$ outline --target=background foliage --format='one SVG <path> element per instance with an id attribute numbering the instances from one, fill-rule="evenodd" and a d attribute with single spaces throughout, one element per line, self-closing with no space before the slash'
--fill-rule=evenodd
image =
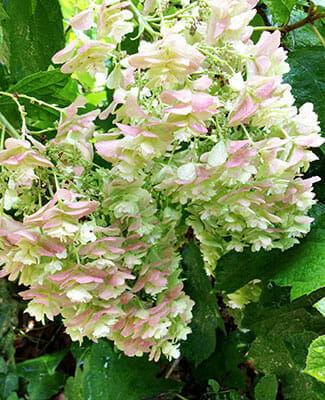
<path id="1" fill-rule="evenodd" d="M 59 319 L 43 328 L 23 314 L 23 306 L 17 296 L 18 288 L 0 281 L 0 400 L 45 400 L 49 399 L 86 400 L 192 399 L 325 400 L 325 332 L 324 323 L 325 305 L 325 204 L 324 182 L 317 185 L 319 204 L 311 211 L 315 221 L 311 233 L 297 246 L 284 253 L 276 251 L 252 253 L 247 250 L 242 253 L 231 253 L 220 259 L 213 282 L 206 276 L 199 250 L 191 240 L 183 250 L 185 290 L 196 303 L 191 327 L 193 333 L 182 348 L 182 358 L 171 365 L 164 359 L 159 364 L 136 358 L 130 359 L 117 353 L 108 341 L 102 340 L 97 343 L 71 344 L 63 332 Z M 50 62 L 52 55 L 64 45 L 66 22 L 63 17 L 68 18 L 73 14 L 74 6 L 83 6 L 83 0 L 23 0 L 0 0 L 0 89 L 29 95 L 60 106 L 67 106 L 76 98 L 79 89 L 76 82 L 53 67 Z M 254 22 L 255 26 L 278 27 L 283 33 L 283 44 L 289 51 L 290 70 L 285 80 L 292 85 L 298 105 L 311 101 L 319 115 L 323 131 L 325 127 L 325 17 L 314 20 L 311 11 L 318 7 L 325 7 L 324 0 L 310 2 L 302 0 L 265 0 L 260 2 Z M 48 127 L 56 118 L 55 111 L 45 110 L 29 102 L 25 104 L 29 116 L 37 116 L 37 129 Z M 9 99 L 0 97 L 0 109 L 13 126 L 19 126 L 19 116 L 15 107 Z M 319 151 L 319 161 L 315 162 L 310 173 L 324 177 L 324 154 Z M 97 94 L 89 99 L 89 108 L 105 95 L 110 102 L 110 92 Z M 128 39 L 125 45 L 131 53 L 135 43 Z M 234 303 L 240 302 L 241 308 L 231 308 Z M 261 31 L 256 30 L 253 38 L 257 39 Z"/>

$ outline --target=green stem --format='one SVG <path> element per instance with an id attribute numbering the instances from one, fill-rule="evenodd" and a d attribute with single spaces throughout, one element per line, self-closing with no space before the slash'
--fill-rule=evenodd
<path id="1" fill-rule="evenodd" d="M 184 9 L 182 9 L 171 15 L 167 15 L 163 17 L 165 21 L 166 20 L 170 20 L 175 18 L 181 15 L 185 14 L 185 13 L 193 8 L 198 5 L 198 2 L 195 2 L 191 4 L 191 5 Z M 156 22 L 161 20 L 161 17 L 151 17 L 153 18 L 148 17 L 148 20 L 151 22 Z"/>
<path id="2" fill-rule="evenodd" d="M 60 188 L 57 176 L 55 172 L 53 170 L 54 181 L 55 181 L 56 190 L 57 192 Z"/>
<path id="3" fill-rule="evenodd" d="M 242 123 L 241 126 L 247 137 L 250 142 L 253 143 L 253 141 L 246 128 Z"/>
<path id="4" fill-rule="evenodd" d="M 13 128 L 13 127 L 7 120 L 1 112 L 0 113 L 0 124 L 8 130 L 11 135 L 12 136 L 18 139 L 20 139 L 21 138 L 17 131 Z"/>
<path id="5" fill-rule="evenodd" d="M 3 150 L 4 148 L 5 132 L 5 126 L 2 127 L 1 137 L 0 146 L 0 150 Z"/>
<path id="6" fill-rule="evenodd" d="M 34 97 L 23 94 L 14 94 L 0 91 L 0 95 L 7 96 L 5 97 L 10 97 L 16 104 L 18 103 L 19 105 L 18 99 L 21 98 L 25 99 L 31 102 L 32 103 L 36 103 L 40 105 L 54 110 L 57 112 L 62 113 L 62 109 L 58 107 L 51 104 L 45 102 Z"/>
<path id="7" fill-rule="evenodd" d="M 176 392 L 175 396 L 182 400 L 189 400 L 187 398 L 177 393 Z"/>
<path id="8" fill-rule="evenodd" d="M 52 127 L 54 128 L 49 128 L 37 131 L 29 131 L 30 134 L 35 135 L 40 135 L 48 132 L 55 131 L 58 129 L 56 128 Z"/>
<path id="9" fill-rule="evenodd" d="M 141 23 L 146 30 L 146 31 L 152 35 L 153 37 L 160 36 L 160 35 L 158 32 L 154 31 L 150 25 L 146 20 L 141 13 L 133 3 L 131 0 L 129 3 L 129 6 L 136 16 L 141 26 Z"/>
<path id="10" fill-rule="evenodd" d="M 324 48 L 325 46 L 325 40 L 324 38 L 316 27 L 315 25 L 311 24 L 312 29 L 315 35 L 317 36 L 321 43 Z"/>
<path id="11" fill-rule="evenodd" d="M 200 52 L 209 57 L 221 65 L 224 64 L 228 67 L 232 74 L 235 74 L 235 72 L 231 65 L 227 62 L 221 59 L 214 53 L 211 52 L 215 49 L 205 46 L 199 46 L 199 48 L 198 48 Z"/>
<path id="12" fill-rule="evenodd" d="M 28 100 L 32 103 L 36 103 L 42 106 L 52 109 L 61 114 L 62 113 L 62 109 L 58 107 L 51 104 L 45 102 L 36 98 L 27 95 L 22 94 L 18 95 L 19 98 L 23 98 Z M 0 93 L 1 95 L 1 91 Z"/>
<path id="13" fill-rule="evenodd" d="M 271 31 L 281 30 L 281 28 L 279 27 L 263 26 L 256 26 L 258 27 L 253 27 L 253 30 L 256 31 L 264 30 Z"/>

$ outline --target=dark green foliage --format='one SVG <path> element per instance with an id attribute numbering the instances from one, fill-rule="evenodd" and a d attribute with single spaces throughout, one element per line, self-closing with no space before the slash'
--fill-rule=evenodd
<path id="1" fill-rule="evenodd" d="M 255 390 L 255 394 L 256 400 L 276 400 L 276 398 L 278 390 L 278 384 L 276 376 L 271 374 L 272 375 L 267 375 L 261 378 L 261 379 L 256 386 Z"/>
<path id="2" fill-rule="evenodd" d="M 76 368 L 64 365 L 71 347 L 15 364 L 15 337 L 18 331 L 18 301 L 14 300 L 6 283 L 0 279 L 0 400 L 50 400 L 63 391 L 66 400 L 175 400 L 180 391 L 186 400 L 324 400 L 325 355 L 323 305 L 325 280 L 325 206 L 320 204 L 312 209 L 311 214 L 315 219 L 311 233 L 298 245 L 286 252 L 276 251 L 254 253 L 247 249 L 242 253 L 230 252 L 219 261 L 213 279 L 206 275 L 199 249 L 192 241 L 183 248 L 183 272 L 185 291 L 196 302 L 193 310 L 192 333 L 181 347 L 182 358 L 173 365 L 164 360 L 160 364 L 148 361 L 146 357 L 128 358 L 115 349 L 109 341 L 101 339 L 98 343 L 73 344 L 71 350 L 76 361 Z M 0 90 L 20 94 L 25 94 L 61 107 L 69 106 L 82 91 L 75 80 L 51 66 L 51 57 L 65 45 L 61 11 L 58 0 L 0 0 Z M 291 69 L 284 79 L 292 86 L 298 107 L 307 102 L 313 103 L 321 121 L 322 130 L 325 131 L 325 51 L 311 24 L 285 34 L 283 26 L 305 19 L 309 2 L 302 0 L 265 0 L 258 3 L 263 12 L 256 15 L 251 25 L 259 27 L 268 23 L 282 27 L 282 40 L 287 50 Z M 55 126 L 58 115 L 57 111 L 20 99 L 28 114 L 27 121 L 28 128 L 33 131 Z M 262 290 L 260 301 L 235 310 L 227 308 L 225 295 L 233 293 L 254 279 L 259 279 Z M 0 110 L 17 130 L 21 123 L 16 104 L 9 98 L 0 95 Z M 104 109 L 112 100 L 112 89 L 93 94 L 88 99 L 87 112 L 101 103 Z M 140 32 L 134 31 L 122 42 L 122 49 L 131 55 L 137 51 L 140 38 L 134 39 Z M 318 150 L 320 160 L 312 165 L 306 176 L 320 175 L 324 180 L 324 155 Z M 325 186 L 322 182 L 315 187 L 319 201 L 325 201 Z M 95 121 L 106 133 L 112 126 L 112 116 L 105 121 Z M 325 37 L 324 19 L 314 22 L 314 26 Z M 179 1 L 171 1 L 169 14 L 179 11 Z M 263 31 L 255 30 L 252 40 L 257 41 Z M 325 0 L 313 0 L 314 5 L 325 7 Z M 96 156 L 95 162 L 107 167 L 107 162 Z M 163 378 L 172 367 L 171 379 Z"/>
<path id="3" fill-rule="evenodd" d="M 91 344 L 85 345 L 80 348 L 76 345 L 74 353 L 77 359 L 77 366 L 76 373 L 74 378 L 69 378 L 65 390 L 65 394 L 68 400 L 85 400 L 89 399 L 96 400 L 139 400 L 145 397 L 156 396 L 165 392 L 176 392 L 181 389 L 181 385 L 173 381 L 156 378 L 159 372 L 159 368 L 158 364 L 149 362 L 144 358 L 129 358 L 121 354 L 114 351 L 112 344 L 108 341 L 103 339 L 96 344 Z"/>
<path id="4" fill-rule="evenodd" d="M 288 22 L 290 18 L 290 15 L 293 9 L 293 7 L 299 2 L 296 0 L 263 0 L 263 3 L 268 6 L 269 9 L 271 13 L 273 21 L 276 24 L 284 24 Z"/>
<path id="5" fill-rule="evenodd" d="M 300 106 L 306 102 L 312 102 L 321 122 L 322 130 L 325 131 L 325 102 L 319 100 L 325 98 L 325 48 L 321 47 L 309 47 L 307 48 L 296 49 L 289 53 L 288 61 L 291 68 L 290 72 L 286 75 L 285 79 L 292 87 L 293 94 L 296 98 L 297 106 Z"/>
<path id="6" fill-rule="evenodd" d="M 304 363 L 307 355 L 308 347 L 323 328 L 323 317 L 309 305 L 317 296 L 310 298 L 303 298 L 291 304 L 285 303 L 286 290 L 266 285 L 259 303 L 248 305 L 245 310 L 244 318 L 241 324 L 243 328 L 250 329 L 256 336 L 249 350 L 248 357 L 253 363 L 257 370 L 267 375 L 274 374 L 281 383 L 281 389 L 285 399 L 292 400 L 322 400 L 325 386 L 303 374 Z"/>
<path id="7" fill-rule="evenodd" d="M 18 80 L 33 73 L 47 69 L 55 52 L 64 47 L 64 36 L 61 11 L 57 0 L 0 0 L 1 7 L 0 18 L 3 18 L 0 22 L 3 40 L 0 49 L 0 60 L 7 64 L 9 70 L 13 77 Z"/>
<path id="8" fill-rule="evenodd" d="M 253 337 L 250 333 L 243 333 L 237 330 L 226 336 L 218 332 L 217 337 L 217 348 L 210 358 L 202 363 L 197 368 L 193 367 L 193 373 L 196 379 L 202 386 L 206 385 L 208 379 L 215 379 L 223 385 L 229 388 L 245 390 L 247 382 L 247 377 L 241 369 L 240 371 L 240 367 L 246 360 L 245 354 L 247 351 L 249 344 Z"/>
<path id="9" fill-rule="evenodd" d="M 17 324 L 17 303 L 12 298 L 8 289 L 6 281 L 1 280 L 0 283 L 0 400 L 6 400 L 11 393 L 18 389 L 18 377 L 15 370 L 14 355 L 14 349 L 13 345 L 15 334 L 13 329 Z"/>
<path id="10" fill-rule="evenodd" d="M 217 307 L 217 299 L 212 290 L 212 287 L 204 269 L 203 261 L 199 249 L 194 243 L 190 243 L 183 252 L 184 275 L 186 279 L 185 284 L 186 293 L 196 302 L 193 311 L 193 319 L 191 325 L 192 333 L 182 347 L 182 354 L 190 360 L 194 361 L 196 365 L 207 359 L 214 351 L 216 347 L 216 328 L 224 330 L 224 325 Z"/>
<path id="11" fill-rule="evenodd" d="M 313 229 L 300 245 L 286 252 L 281 259 L 281 272 L 275 275 L 274 281 L 281 286 L 291 286 L 291 300 L 312 292 L 325 286 L 325 213 L 317 217 Z"/>
<path id="12" fill-rule="evenodd" d="M 58 366 L 66 354 L 68 350 L 62 350 L 62 351 L 37 358 L 25 361 L 21 363 L 17 364 L 17 375 L 23 378 L 27 383 L 27 390 L 30 400 L 46 400 L 59 392 L 60 388 L 62 388 L 66 379 L 66 375 L 63 373 L 56 370 Z"/>
<path id="13" fill-rule="evenodd" d="M 24 78 L 14 85 L 10 87 L 9 92 L 31 96 L 51 104 L 55 104 L 62 107 L 66 107 L 74 101 L 78 94 L 77 82 L 67 75 L 63 74 L 57 69 L 54 70 L 38 72 L 29 76 Z M 50 123 L 58 118 L 58 114 L 55 110 L 37 105 L 36 103 L 32 104 L 29 100 L 20 99 L 20 101 L 25 107 L 28 113 L 29 119 L 33 126 L 32 130 L 36 129 L 40 129 L 48 127 Z M 2 112 L 14 127 L 18 128 L 21 124 L 20 117 L 15 103 L 8 97 L 0 96 L 0 107 Z"/>

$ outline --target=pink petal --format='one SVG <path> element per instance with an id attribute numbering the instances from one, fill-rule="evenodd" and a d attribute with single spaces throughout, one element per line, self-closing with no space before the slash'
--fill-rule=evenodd
<path id="1" fill-rule="evenodd" d="M 86 30 L 90 29 L 93 24 L 94 20 L 93 12 L 92 7 L 88 9 L 83 11 L 76 15 L 69 21 L 71 26 L 75 29 L 80 30 Z"/>
<path id="2" fill-rule="evenodd" d="M 254 103 L 251 97 L 247 96 L 240 104 L 239 107 L 236 112 L 232 117 L 229 122 L 229 126 L 232 126 L 237 125 L 245 121 L 250 117 L 255 114 L 258 109 L 258 104 Z"/>

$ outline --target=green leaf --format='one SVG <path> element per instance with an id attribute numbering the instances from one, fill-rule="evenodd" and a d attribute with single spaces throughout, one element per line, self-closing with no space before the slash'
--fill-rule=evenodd
<path id="1" fill-rule="evenodd" d="M 10 53 L 9 47 L 7 42 L 5 38 L 5 33 L 3 28 L 2 27 L 2 21 L 3 21 L 9 18 L 8 15 L 2 5 L 0 3 L 0 63 L 2 63 L 6 65 L 9 65 Z"/>
<path id="2" fill-rule="evenodd" d="M 314 340 L 310 346 L 308 352 L 305 371 L 307 373 L 321 382 L 325 383 L 325 335 L 323 335 Z"/>
<path id="3" fill-rule="evenodd" d="M 5 375 L 0 374 L 0 399 L 2 400 L 6 400 L 12 393 L 18 389 L 18 376 L 13 372 L 11 372 Z"/>
<path id="4" fill-rule="evenodd" d="M 5 400 L 20 400 L 17 394 L 17 393 L 14 392 L 10 394 L 10 396 Z"/>
<path id="5" fill-rule="evenodd" d="M 78 85 L 76 81 L 66 74 L 62 74 L 57 68 L 55 70 L 39 72 L 26 77 L 10 88 L 9 92 L 14 93 L 27 95 L 44 101 L 51 104 L 55 104 L 61 107 L 65 107 L 71 104 L 78 95 Z M 48 128 L 52 123 L 58 119 L 58 113 L 46 107 L 41 107 L 36 104 L 32 104 L 29 100 L 19 99 L 20 103 L 24 105 L 29 118 L 37 122 L 36 129 Z M 9 98 L 4 96 L 0 96 L 0 105 L 1 111 L 13 126 L 19 130 L 21 122 L 16 104 Z"/>
<path id="6" fill-rule="evenodd" d="M 302 372 L 310 343 L 317 337 L 323 328 L 323 317 L 309 305 L 315 302 L 315 295 L 297 300 L 293 303 L 287 303 L 287 289 L 283 289 L 269 285 L 265 285 L 260 303 L 253 303 L 247 306 L 244 311 L 245 315 L 241 323 L 241 329 L 250 329 L 256 338 L 250 347 L 248 354 L 249 359 L 257 370 L 267 375 L 275 374 L 281 382 L 281 387 L 284 400 L 323 400 L 325 385 L 313 380 Z"/>
<path id="7" fill-rule="evenodd" d="M 278 384 L 276 376 L 273 374 L 269 375 L 267 375 L 261 378 L 255 388 L 255 396 L 256 400 L 276 400 L 278 389 Z"/>
<path id="8" fill-rule="evenodd" d="M 186 342 L 182 344 L 182 354 L 197 365 L 208 358 L 214 351 L 216 347 L 216 328 L 224 330 L 224 325 L 222 319 L 218 310 L 217 299 L 214 293 L 209 279 L 204 269 L 204 263 L 199 248 L 192 242 L 186 246 L 183 252 L 184 275 L 186 279 L 185 284 L 185 291 L 195 303 L 193 311 L 193 319 L 191 325 L 192 333 Z"/>
<path id="9" fill-rule="evenodd" d="M 325 213 L 317 218 L 316 222 L 312 230 L 300 245 L 296 246 L 285 253 L 281 260 L 282 270 L 274 277 L 274 281 L 281 286 L 291 286 L 291 300 L 295 299 L 325 286 Z"/>
<path id="10" fill-rule="evenodd" d="M 214 393 L 218 393 L 220 389 L 220 385 L 219 384 L 216 380 L 210 379 L 209 379 L 208 383 L 211 388 L 211 389 Z"/>
<path id="11" fill-rule="evenodd" d="M 314 306 L 324 317 L 325 315 L 325 297 L 323 298 L 317 302 Z"/>
<path id="12" fill-rule="evenodd" d="M 15 350 L 14 345 L 15 334 L 13 329 L 17 324 L 17 315 L 18 311 L 17 302 L 13 300 L 8 289 L 8 285 L 6 281 L 0 280 L 0 400 L 6 400 L 9 395 L 14 391 L 18 389 L 18 377 L 15 372 L 14 359 Z"/>
<path id="13" fill-rule="evenodd" d="M 25 361 L 17 364 L 17 374 L 28 382 L 27 390 L 31 400 L 47 400 L 52 396 L 58 393 L 64 385 L 67 376 L 61 372 L 55 371 L 66 354 L 68 350 L 66 349 L 53 354 L 46 355 L 41 357 Z"/>
<path id="14" fill-rule="evenodd" d="M 288 22 L 293 8 L 298 2 L 297 0 L 263 0 L 263 2 L 267 5 L 270 10 L 274 23 L 284 24 Z"/>
<path id="15" fill-rule="evenodd" d="M 0 21 L 0 38 L 2 33 L 3 38 L 1 47 L 6 46 L 8 52 L 0 55 L 0 59 L 4 57 L 10 60 L 8 67 L 15 78 L 19 79 L 36 72 L 47 69 L 55 52 L 64 47 L 64 36 L 61 11 L 57 0 L 0 0 L 0 3 L 9 17 Z"/>
<path id="16" fill-rule="evenodd" d="M 85 345 L 81 348 L 77 349 L 75 353 L 77 357 L 77 370 L 74 378 L 69 378 L 65 390 L 65 397 L 69 400 L 84 400 L 88 399 L 95 400 L 139 400 L 145 397 L 157 396 L 162 393 L 171 391 L 172 392 L 180 390 L 181 385 L 173 381 L 155 378 L 159 372 L 159 366 L 155 363 L 148 362 L 145 358 L 130 358 L 116 353 L 113 349 L 112 344 L 108 341 L 103 339 L 96 343 Z"/>
<path id="17" fill-rule="evenodd" d="M 0 279 L 0 355 L 3 355 L 6 360 L 12 365 L 14 364 L 14 355 L 15 351 L 13 345 L 15 335 L 13 329 L 17 323 L 17 317 L 18 311 L 17 302 L 13 300 L 9 292 L 6 281 Z"/>
<path id="18" fill-rule="evenodd" d="M 263 279 L 267 280 L 272 277 L 280 266 L 278 262 L 274 262 L 283 254 L 280 251 L 276 250 L 270 252 L 266 251 L 253 252 L 246 248 L 242 253 L 240 253 L 233 251 L 222 257 L 218 262 L 216 271 L 215 286 L 217 290 L 226 292 L 227 293 L 233 293 L 254 279 Z"/>
<path id="19" fill-rule="evenodd" d="M 61 73 L 59 69 L 55 69 L 50 71 L 44 71 L 33 74 L 26 77 L 10 88 L 11 93 L 26 94 L 30 96 L 36 97 L 49 103 L 55 104 L 63 107 L 69 105 L 75 98 L 78 92 L 78 86 L 77 82 L 69 77 L 69 75 Z"/>
<path id="20" fill-rule="evenodd" d="M 202 386 L 206 386 L 209 379 L 213 379 L 219 381 L 224 386 L 235 389 L 245 390 L 247 378 L 240 367 L 246 360 L 244 355 L 247 351 L 250 343 L 254 338 L 249 332 L 245 333 L 241 332 L 237 329 L 226 336 L 219 331 L 217 334 L 217 348 L 213 354 L 208 360 L 204 361 L 197 367 L 192 366 L 192 372 L 197 382 Z"/>
<path id="21" fill-rule="evenodd" d="M 310 48 L 303 48 L 294 50 L 289 54 L 288 61 L 292 70 L 285 76 L 285 81 L 292 86 L 292 91 L 296 99 L 297 106 L 301 106 L 304 102 L 312 102 L 319 117 L 323 131 L 325 131 L 325 102 L 321 99 L 325 99 L 325 49 L 322 47 L 312 47 Z"/>

